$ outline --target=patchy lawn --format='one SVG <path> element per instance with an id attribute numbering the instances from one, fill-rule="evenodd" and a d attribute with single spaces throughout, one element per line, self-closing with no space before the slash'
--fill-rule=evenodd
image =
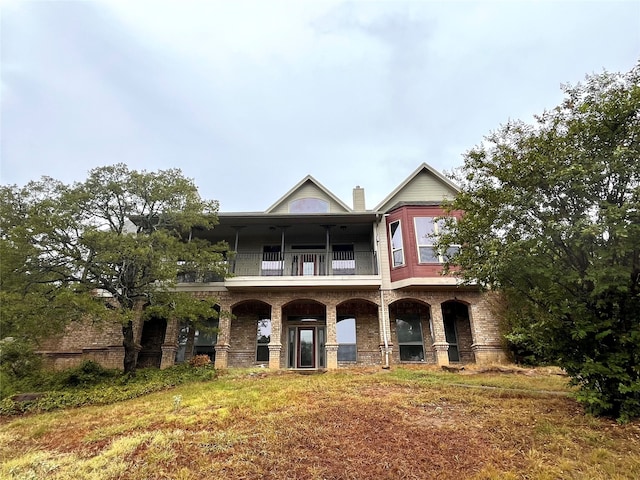
<path id="1" fill-rule="evenodd" d="M 343 371 L 309 375 L 261 370 L 231 370 L 212 382 L 196 383 L 107 406 L 88 407 L 0 419 L 0 478 L 13 479 L 187 479 L 214 478 L 243 479 L 432 479 L 558 479 L 640 479 L 640 423 L 619 425 L 612 421 L 584 416 L 578 404 L 567 395 L 566 378 L 545 370 L 523 370 L 518 373 L 464 371 L 452 374 L 427 367 Z"/>

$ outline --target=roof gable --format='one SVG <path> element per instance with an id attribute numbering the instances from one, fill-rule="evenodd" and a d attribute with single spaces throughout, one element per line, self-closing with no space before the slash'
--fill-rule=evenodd
<path id="1" fill-rule="evenodd" d="M 265 211 L 265 213 L 277 213 L 281 214 L 296 213 L 304 214 L 323 213 L 347 213 L 353 210 L 338 198 L 310 175 L 308 175 L 297 184 Z M 320 204 L 326 201 L 327 211 L 323 212 L 313 211 L 313 206 L 310 211 L 305 211 L 305 207 L 316 203 Z M 290 209 L 292 202 L 299 208 L 296 212 L 292 212 Z"/>
<path id="2" fill-rule="evenodd" d="M 387 212 L 394 206 L 400 203 L 427 202 L 435 202 L 439 203 L 445 200 L 452 200 L 460 190 L 456 185 L 426 163 L 423 163 L 403 182 L 375 208 L 376 211 Z"/>

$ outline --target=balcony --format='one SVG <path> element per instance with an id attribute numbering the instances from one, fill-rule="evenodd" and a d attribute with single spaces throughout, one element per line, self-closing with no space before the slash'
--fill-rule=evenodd
<path id="1" fill-rule="evenodd" d="M 286 277 L 323 277 L 330 281 L 329 277 L 339 277 L 378 276 L 378 269 L 375 251 L 331 251 L 327 254 L 325 250 L 319 251 L 287 252 L 281 254 L 277 252 L 246 252 L 236 253 L 228 263 L 229 275 L 227 282 L 230 278 L 247 277 L 275 277 L 279 278 Z M 178 274 L 178 283 L 198 283 L 221 282 L 226 281 L 220 276 L 212 273 L 201 275 L 186 271 Z"/>
<path id="2" fill-rule="evenodd" d="M 231 267 L 232 276 L 257 276 L 261 277 L 304 276 L 337 276 L 378 275 L 376 253 L 372 251 L 340 251 L 328 252 L 321 251 L 287 252 L 283 254 L 276 252 L 245 252 L 237 253 Z"/>

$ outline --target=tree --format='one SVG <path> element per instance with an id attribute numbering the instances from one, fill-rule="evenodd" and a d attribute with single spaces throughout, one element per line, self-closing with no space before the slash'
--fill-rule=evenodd
<path id="1" fill-rule="evenodd" d="M 213 300 L 205 301 L 174 291 L 178 273 L 184 271 L 225 275 L 223 256 L 226 246 L 190 237 L 194 228 L 212 228 L 217 222 L 218 202 L 202 200 L 193 181 L 184 177 L 178 169 L 150 172 L 129 170 L 123 163 L 91 170 L 86 181 L 68 185 L 46 177 L 20 188 L 15 186 L 1 187 L 0 245 L 3 257 L 3 301 L 2 325 L 11 327 L 8 331 L 33 331 L 33 321 L 48 326 L 51 318 L 38 308 L 45 300 L 33 303 L 29 300 L 47 292 L 46 302 L 59 304 L 58 323 L 64 325 L 71 319 L 87 315 L 105 317 L 122 323 L 125 373 L 136 372 L 137 348 L 134 337 L 134 322 L 141 316 L 175 315 L 193 322 L 210 317 Z M 5 270 L 5 254 L 10 259 Z M 97 302 L 99 296 L 108 298 Z"/>
<path id="2" fill-rule="evenodd" d="M 463 245 L 458 255 L 449 259 L 448 268 L 457 265 L 465 280 L 504 293 L 510 328 L 508 337 L 515 345 L 525 345 L 544 360 L 557 362 L 580 388 L 578 398 L 591 413 L 627 420 L 640 414 L 640 64 L 627 73 L 605 73 L 587 76 L 584 82 L 563 87 L 565 98 L 559 106 L 536 117 L 532 126 L 520 121 L 510 121 L 488 136 L 483 143 L 466 153 L 463 166 L 452 176 L 462 186 L 462 193 L 448 206 L 453 210 L 463 210 L 466 214 L 440 240 L 440 248 L 450 244 Z"/>

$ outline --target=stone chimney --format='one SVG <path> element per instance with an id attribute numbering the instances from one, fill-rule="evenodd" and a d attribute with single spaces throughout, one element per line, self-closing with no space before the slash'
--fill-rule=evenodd
<path id="1" fill-rule="evenodd" d="M 353 210 L 357 212 L 363 212 L 366 210 L 365 203 L 365 194 L 364 189 L 357 185 L 353 190 Z"/>

